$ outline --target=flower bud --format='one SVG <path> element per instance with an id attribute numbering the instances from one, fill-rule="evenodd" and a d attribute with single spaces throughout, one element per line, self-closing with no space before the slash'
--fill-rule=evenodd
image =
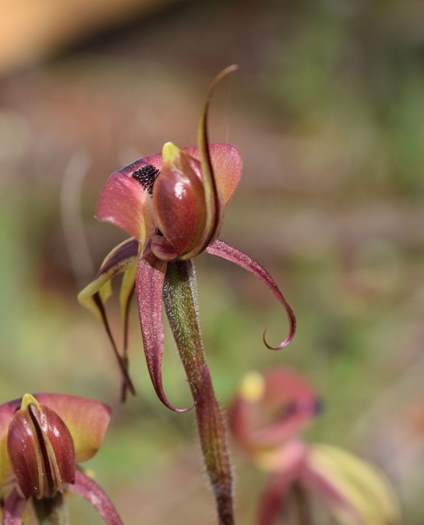
<path id="1" fill-rule="evenodd" d="M 9 426 L 7 438 L 7 446 L 12 466 L 19 488 L 26 498 L 33 497 L 40 499 L 53 496 L 58 492 L 62 492 L 66 483 L 74 483 L 75 477 L 75 454 L 73 441 L 70 432 L 61 418 L 52 410 L 46 406 L 40 404 L 33 396 L 26 394 L 22 399 L 21 406 L 14 416 Z"/>

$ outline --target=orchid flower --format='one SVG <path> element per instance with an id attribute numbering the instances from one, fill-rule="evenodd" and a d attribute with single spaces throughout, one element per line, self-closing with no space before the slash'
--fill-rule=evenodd
<path id="1" fill-rule="evenodd" d="M 204 252 L 237 264 L 263 281 L 285 309 L 289 322 L 289 333 L 283 341 L 273 347 L 263 335 L 265 345 L 271 349 L 281 349 L 288 345 L 294 336 L 296 324 L 294 313 L 277 285 L 265 269 L 247 255 L 217 238 L 221 224 L 224 210 L 238 185 L 242 171 L 242 162 L 237 148 L 229 144 L 208 144 L 208 115 L 210 103 L 215 87 L 222 78 L 235 70 L 237 66 L 230 66 L 222 71 L 211 83 L 199 124 L 197 147 L 180 148 L 169 141 L 163 146 L 161 154 L 145 157 L 112 174 L 107 181 L 98 201 L 96 216 L 99 220 L 112 223 L 128 233 L 131 237 L 116 247 L 104 260 L 95 279 L 79 295 L 80 302 L 92 310 L 103 321 L 123 377 L 122 396 L 124 400 L 128 389 L 134 394 L 134 388 L 128 373 L 128 311 L 132 295 L 136 296 L 147 367 L 155 390 L 162 403 L 173 411 L 182 412 L 187 409 L 176 408 L 167 397 L 162 380 L 162 361 L 164 338 L 162 312 L 164 306 L 186 373 L 194 401 L 200 437 L 209 476 L 216 495 L 220 524 L 233 524 L 232 479 L 226 443 L 224 420 L 215 397 L 208 367 L 205 360 L 199 326 L 195 272 L 193 258 Z M 104 306 L 111 293 L 111 279 L 118 274 L 123 274 L 120 299 L 124 328 L 123 351 L 119 350 L 108 323 Z"/>
<path id="2" fill-rule="evenodd" d="M 122 521 L 110 500 L 101 488 L 78 467 L 79 463 L 86 461 L 95 455 L 103 440 L 110 420 L 110 409 L 101 403 L 81 397 L 55 394 L 26 394 L 20 399 L 0 405 L 0 488 L 6 496 L 3 513 L 2 525 L 19 525 L 23 523 L 24 515 L 32 506 L 40 523 L 64 525 L 68 523 L 65 496 L 69 493 L 78 494 L 91 504 L 107 525 L 122 525 Z"/>
<path id="3" fill-rule="evenodd" d="M 311 496 L 317 498 L 338 523 L 349 525 L 393 525 L 398 522 L 398 511 L 396 498 L 384 476 L 373 467 L 343 449 L 323 444 L 308 444 L 301 439 L 299 432 L 309 425 L 321 409 L 321 402 L 312 387 L 300 376 L 288 369 L 279 369 L 265 374 L 251 373 L 246 376 L 239 391 L 229 410 L 229 424 L 234 439 L 256 466 L 268 473 L 269 477 L 259 502 L 256 520 L 256 525 L 275 525 L 282 518 L 295 514 L 298 525 L 306 525 L 314 522 L 308 502 Z"/>

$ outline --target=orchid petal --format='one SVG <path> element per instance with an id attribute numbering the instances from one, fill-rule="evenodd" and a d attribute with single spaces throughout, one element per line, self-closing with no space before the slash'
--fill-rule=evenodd
<path id="1" fill-rule="evenodd" d="M 211 378 L 205 359 L 199 324 L 196 285 L 194 267 L 192 261 L 177 261 L 168 264 L 163 295 L 167 315 L 187 377 L 195 404 L 198 428 L 203 455 L 207 471 L 215 496 L 220 525 L 234 525 L 233 497 L 232 488 L 233 481 L 227 445 L 225 421 L 215 396 Z"/>
<path id="2" fill-rule="evenodd" d="M 19 494 L 18 490 L 15 487 L 11 492 L 6 499 L 4 506 L 2 525 L 21 525 L 23 522 L 23 518 L 27 504 L 27 500 Z"/>
<path id="3" fill-rule="evenodd" d="M 124 329 L 123 338 L 123 345 L 122 360 L 126 370 L 128 370 L 129 363 L 128 356 L 129 325 L 130 304 L 135 290 L 135 281 L 137 266 L 137 262 L 135 261 L 128 264 L 127 268 L 124 272 L 122 279 L 120 291 L 120 306 Z M 127 397 L 128 385 L 124 377 L 121 386 L 121 401 L 125 402 Z"/>
<path id="4" fill-rule="evenodd" d="M 243 380 L 239 393 L 234 400 L 229 410 L 229 420 L 232 433 L 235 438 L 248 454 L 253 455 L 256 463 L 267 470 L 277 468 L 286 457 L 280 450 L 283 445 L 283 451 L 287 449 L 287 442 L 296 436 L 317 413 L 319 402 L 317 395 L 302 377 L 289 369 L 282 368 L 268 372 L 263 375 L 253 372 L 247 374 Z"/>
<path id="5" fill-rule="evenodd" d="M 264 331 L 263 338 L 264 343 L 270 350 L 278 350 L 288 346 L 293 339 L 296 331 L 296 318 L 293 310 L 280 290 L 275 282 L 267 271 L 256 261 L 246 254 L 227 244 L 220 240 L 218 240 L 207 247 L 206 251 L 210 254 L 234 263 L 249 272 L 253 274 L 264 282 L 272 292 L 277 299 L 284 307 L 289 323 L 289 332 L 286 338 L 276 346 L 271 345 L 267 342 Z"/>
<path id="6" fill-rule="evenodd" d="M 260 497 L 257 510 L 256 519 L 256 525 L 275 525 L 285 508 L 285 504 L 288 500 L 288 496 L 296 481 L 299 469 L 299 465 L 296 465 L 291 472 L 278 472 L 271 475 Z"/>
<path id="7" fill-rule="evenodd" d="M 134 291 L 135 287 L 135 283 L 137 267 L 137 261 L 129 263 L 123 275 L 122 280 L 120 291 L 120 298 L 119 296 L 121 313 L 123 319 L 124 325 L 124 354 L 125 358 L 128 345 L 128 334 L 129 308 Z"/>
<path id="8" fill-rule="evenodd" d="M 121 287 L 121 305 L 123 310 L 124 322 L 124 330 L 126 330 L 126 317 L 128 314 L 128 302 L 131 296 L 131 272 L 135 272 L 133 268 L 136 264 L 139 247 L 138 241 L 134 239 L 129 239 L 122 242 L 109 253 L 103 261 L 97 274 L 97 278 L 84 288 L 78 295 L 78 299 L 80 303 L 94 313 L 102 322 L 111 345 L 123 378 L 123 392 L 128 388 L 134 395 L 135 389 L 129 376 L 127 363 L 125 357 L 120 356 L 118 348 L 110 327 L 104 305 L 112 293 L 111 286 L 111 279 L 118 274 L 124 272 L 124 278 Z"/>
<path id="9" fill-rule="evenodd" d="M 234 145 L 221 143 L 209 144 L 209 150 L 221 208 L 223 209 L 229 202 L 240 181 L 242 173 L 242 161 L 239 150 Z M 183 151 L 195 159 L 199 161 L 199 150 L 193 146 L 189 148 L 184 148 Z"/>
<path id="10" fill-rule="evenodd" d="M 252 432 L 252 439 L 260 446 L 273 446 L 278 445 L 294 437 L 316 416 L 320 406 L 320 401 L 317 394 L 306 381 L 292 370 L 283 368 L 276 370 L 265 373 L 265 387 L 260 409 L 262 413 L 268 409 L 271 413 L 278 414 L 274 421 L 269 422 L 267 426 Z"/>
<path id="11" fill-rule="evenodd" d="M 151 213 L 151 192 L 154 181 L 161 168 L 161 160 L 159 154 L 140 159 L 111 175 L 108 179 L 99 198 L 96 211 L 96 216 L 100 221 L 109 222 L 120 228 L 139 241 L 143 249 L 146 242 L 154 230 Z M 144 170 L 149 170 L 147 179 L 143 179 Z"/>
<path id="12" fill-rule="evenodd" d="M 138 305 L 139 317 L 142 334 L 144 350 L 148 369 L 154 388 L 161 402 L 170 409 L 176 412 L 184 412 L 188 410 L 174 407 L 169 401 L 164 390 L 162 378 L 162 365 L 164 341 L 164 332 L 162 314 L 162 295 L 165 273 L 167 265 L 165 261 L 159 260 L 151 254 L 140 259 L 136 279 L 136 294 Z"/>
<path id="13" fill-rule="evenodd" d="M 205 196 L 206 222 L 203 237 L 203 243 L 197 253 L 199 253 L 205 249 L 218 233 L 221 217 L 221 211 L 220 200 L 218 194 L 217 184 L 209 148 L 208 127 L 208 116 L 210 103 L 216 87 L 223 78 L 239 68 L 233 64 L 220 72 L 210 84 L 202 114 L 199 122 L 198 131 L 198 144 L 199 154 L 202 172 L 202 179 Z"/>
<path id="14" fill-rule="evenodd" d="M 77 463 L 83 462 L 94 456 L 100 447 L 103 441 L 110 421 L 111 411 L 109 407 L 97 401 L 77 396 L 57 394 L 47 394 L 41 393 L 34 396 L 41 404 L 46 406 L 58 414 L 64 422 L 72 437 L 75 449 L 76 459 Z"/>
<path id="15" fill-rule="evenodd" d="M 20 407 L 20 400 L 15 400 L 10 402 L 0 405 L 0 487 L 4 485 L 12 475 L 12 469 L 7 447 L 7 437 L 9 426 L 17 409 Z"/>
<path id="16" fill-rule="evenodd" d="M 174 260 L 178 258 L 178 253 L 166 238 L 161 234 L 154 234 L 151 239 L 151 245 L 150 247 L 152 252 L 157 258 L 167 262 Z"/>
<path id="17" fill-rule="evenodd" d="M 97 483 L 92 479 L 82 472 L 77 470 L 75 483 L 68 487 L 69 491 L 82 497 L 94 507 L 103 520 L 106 525 L 123 525 L 123 522 L 110 499 Z"/>
<path id="18" fill-rule="evenodd" d="M 179 256 L 190 257 L 192 252 L 196 252 L 204 230 L 206 217 L 205 212 L 205 196 L 202 181 L 195 171 L 199 171 L 198 161 L 192 158 L 171 143 L 166 143 L 163 148 L 162 159 L 162 171 L 155 183 L 153 194 L 153 208 L 155 223 L 159 230 L 168 241 Z"/>
<path id="19" fill-rule="evenodd" d="M 90 310 L 100 319 L 101 314 L 94 298 L 95 294 L 100 294 L 103 304 L 107 301 L 111 294 L 110 281 L 116 275 L 126 270 L 129 264 L 135 261 L 138 255 L 139 245 L 137 240 L 131 238 L 124 241 L 115 247 L 104 259 L 97 273 L 96 278 L 83 289 L 78 295 L 78 300 L 80 304 Z"/>
<path id="20" fill-rule="evenodd" d="M 388 525 L 398 521 L 399 513 L 396 498 L 382 474 L 362 460 L 339 448 L 325 445 L 316 445 L 311 448 L 307 465 L 303 475 L 304 483 L 326 500 L 332 512 L 344 522 L 366 525 Z"/>

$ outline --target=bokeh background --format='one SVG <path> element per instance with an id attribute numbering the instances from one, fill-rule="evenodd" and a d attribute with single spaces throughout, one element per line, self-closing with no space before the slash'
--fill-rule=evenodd
<path id="1" fill-rule="evenodd" d="M 77 289 L 88 281 L 104 254 L 124 236 L 111 226 L 99 224 L 93 219 L 96 197 L 109 172 L 145 154 L 156 152 L 167 139 L 186 146 L 195 140 L 196 123 L 209 79 L 222 67 L 237 62 L 241 70 L 221 87 L 212 110 L 212 135 L 215 140 L 233 142 L 240 148 L 246 166 L 242 183 L 226 214 L 222 237 L 263 262 L 277 279 L 297 312 L 299 331 L 294 344 L 279 354 L 265 350 L 260 337 L 265 326 L 274 340 L 286 333 L 285 317 L 266 289 L 240 269 L 202 255 L 198 260 L 201 315 L 207 353 L 219 399 L 226 407 L 245 372 L 289 365 L 304 373 L 321 393 L 326 409 L 306 438 L 344 446 L 380 466 L 392 480 L 402 504 L 403 524 L 422 524 L 424 519 L 424 359 L 423 355 L 424 267 L 424 3 L 419 0 L 184 1 L 160 0 L 0 0 L 0 398 L 5 401 L 29 391 L 60 391 L 99 398 L 114 406 L 113 422 L 101 453 L 88 465 L 109 491 L 128 525 L 215 524 L 215 516 L 196 440 L 193 415 L 173 415 L 158 403 L 148 379 L 135 315 L 131 333 L 131 369 L 140 395 L 121 407 L 118 402 L 118 376 L 109 346 L 98 322 L 76 304 Z M 240 523 L 249 523 L 263 477 L 234 450 L 237 476 L 237 506 Z M 169 339 L 164 366 L 165 383 L 175 403 L 189 403 L 189 394 L 174 346 Z M 75 523 L 99 523 L 87 506 L 74 502 Z M 110 310 L 115 328 L 119 322 L 117 305 Z"/>

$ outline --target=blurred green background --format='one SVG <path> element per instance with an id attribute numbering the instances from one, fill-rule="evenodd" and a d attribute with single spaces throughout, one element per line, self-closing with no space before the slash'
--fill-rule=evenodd
<path id="1" fill-rule="evenodd" d="M 155 396 L 147 374 L 135 314 L 131 332 L 131 369 L 140 395 L 123 406 L 118 405 L 118 372 L 100 324 L 76 303 L 76 290 L 90 279 L 92 270 L 123 235 L 111 226 L 98 224 L 93 217 L 97 195 L 109 173 L 142 155 L 158 151 L 166 140 L 185 146 L 195 141 L 197 119 L 209 80 L 221 67 L 236 62 L 241 71 L 222 86 L 212 110 L 212 139 L 232 142 L 240 148 L 245 164 L 243 180 L 227 212 L 221 237 L 263 262 L 284 289 L 298 316 L 298 337 L 288 349 L 278 354 L 265 350 L 260 337 L 265 326 L 274 341 L 286 333 L 286 319 L 268 291 L 243 271 L 207 256 L 197 258 L 201 313 L 207 354 L 219 399 L 226 407 L 245 371 L 290 365 L 305 374 L 321 393 L 327 409 L 308 434 L 308 439 L 343 445 L 379 465 L 391 479 L 402 502 L 403 525 L 424 523 L 424 360 L 423 356 L 424 264 L 424 3 L 418 0 L 215 1 L 85 2 L 93 7 L 95 16 L 69 9 L 66 0 L 58 1 L 45 26 L 32 33 L 42 7 L 48 10 L 49 1 L 2 2 L 0 6 L 10 41 L 0 43 L 0 182 L 0 399 L 5 401 L 29 391 L 57 391 L 95 397 L 113 405 L 114 417 L 103 449 L 88 465 L 111 494 L 127 525 L 215 524 L 214 511 L 199 453 L 192 414 L 176 415 L 164 409 Z M 238 522 L 249 523 L 263 476 L 234 451 Z M 165 382 L 171 399 L 180 404 L 189 403 L 188 389 L 172 341 L 168 339 L 164 366 Z M 72 505 L 76 523 L 98 523 L 88 507 L 76 500 Z M 81 220 L 91 254 L 87 260 L 77 232 Z M 110 310 L 113 325 L 118 328 L 119 314 L 115 304 Z M 12 6 L 35 22 L 22 24 Z M 113 16 L 106 16 L 108 3 L 114 6 Z"/>

